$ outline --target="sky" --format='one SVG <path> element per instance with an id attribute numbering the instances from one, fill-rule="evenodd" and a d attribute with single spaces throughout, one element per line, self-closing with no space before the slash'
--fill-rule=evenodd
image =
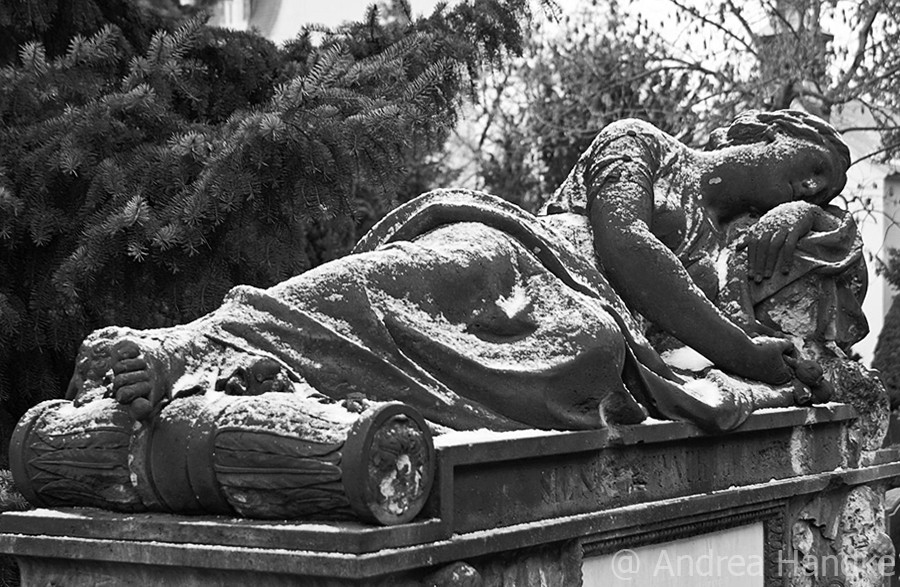
<path id="1" fill-rule="evenodd" d="M 364 15 L 366 10 L 376 0 L 282 0 L 283 16 L 271 35 L 274 42 L 283 42 L 293 37 L 303 24 L 321 24 L 333 26 L 348 20 L 358 20 Z M 642 0 L 639 5 L 647 15 L 671 10 L 671 4 L 666 0 Z M 430 14 L 439 0 L 409 0 L 414 15 Z M 555 0 L 563 12 L 574 9 L 579 0 Z"/>
<path id="2" fill-rule="evenodd" d="M 283 0 L 282 7 L 283 16 L 272 33 L 272 41 L 281 42 L 293 37 L 303 24 L 323 24 L 329 26 L 337 25 L 348 20 L 359 20 L 365 13 L 368 6 L 372 4 L 374 0 Z M 410 0 L 411 7 L 414 15 L 430 13 L 439 0 Z"/>
<path id="3" fill-rule="evenodd" d="M 279 43 L 293 38 L 302 26 L 308 24 L 322 24 L 328 26 L 334 26 L 349 20 L 360 20 L 364 15 L 367 7 L 379 0 L 282 0 L 282 11 L 279 20 L 270 36 L 274 41 Z M 675 13 L 671 0 L 637 0 L 633 5 L 633 9 L 660 29 L 664 37 L 674 40 L 684 36 L 687 26 L 676 24 L 671 16 Z M 414 15 L 430 14 L 439 0 L 409 0 L 413 11 Z M 584 0 L 555 0 L 563 14 L 574 12 Z M 825 27 L 840 40 L 844 32 L 832 22 Z M 750 20 L 765 20 L 764 15 L 750 14 Z M 686 4 L 703 4 L 702 0 L 686 0 Z M 451 5 L 455 0 L 447 0 Z"/>

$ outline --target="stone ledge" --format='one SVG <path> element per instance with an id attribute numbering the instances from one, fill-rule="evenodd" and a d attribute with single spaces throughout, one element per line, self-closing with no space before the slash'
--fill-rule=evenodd
<path id="1" fill-rule="evenodd" d="M 688 422 L 652 420 L 637 425 L 616 427 L 615 431 L 603 430 L 574 432 L 531 430 L 516 432 L 494 432 L 486 431 L 464 432 L 453 432 L 435 438 L 435 447 L 443 451 L 445 458 L 455 458 L 454 452 L 470 450 L 477 445 L 486 459 L 498 459 L 513 458 L 517 455 L 542 450 L 564 451 L 568 448 L 583 449 L 588 447 L 598 449 L 609 447 L 659 443 L 692 438 L 729 436 L 742 433 L 850 420 L 857 417 L 856 409 L 847 404 L 833 402 L 806 408 L 800 407 L 763 409 L 753 413 L 740 427 L 728 433 L 717 435 L 711 434 Z M 474 462 L 472 455 L 467 455 L 462 460 Z"/>
<path id="2" fill-rule="evenodd" d="M 61 559 L 231 570 L 263 569 L 267 572 L 305 576 L 363 579 L 497 553 L 579 538 L 589 543 L 618 543 L 623 539 L 665 535 L 696 526 L 698 532 L 705 528 L 704 522 L 718 526 L 756 514 L 767 515 L 781 507 L 788 498 L 816 493 L 827 488 L 865 483 L 900 475 L 900 462 L 729 489 L 711 494 L 666 500 L 453 535 L 435 540 L 420 535 L 421 542 L 398 548 L 388 548 L 366 553 L 309 551 L 308 544 L 287 541 L 279 547 L 253 547 L 203 543 L 197 535 L 193 542 L 174 542 L 121 532 L 112 532 L 104 539 L 99 529 L 108 528 L 112 517 L 124 515 L 85 509 L 77 512 L 88 538 L 47 531 L 72 513 L 49 510 L 3 514 L 0 519 L 0 551 L 22 557 L 45 557 L 50 553 Z M 304 533 L 324 535 L 322 525 L 297 523 L 293 529 L 298 536 Z M 176 516 L 160 516 L 155 522 L 159 528 L 176 528 L 185 521 Z M 274 531 L 283 524 L 259 523 L 254 532 Z M 203 519 L 204 524 L 230 524 L 233 530 L 245 526 L 224 520 Z M 340 525 L 329 525 L 328 533 L 353 529 Z M 408 525 L 421 530 L 422 521 Z M 289 538 L 290 533 L 281 533 L 280 538 Z"/>
<path id="3" fill-rule="evenodd" d="M 858 466 L 847 432 L 856 414 L 848 405 L 832 404 L 818 407 L 771 410 L 755 414 L 738 430 L 728 435 L 709 435 L 686 423 L 660 422 L 617 430 L 616 436 L 604 431 L 451 435 L 438 444 L 438 484 L 423 518 L 402 526 L 378 527 L 349 522 L 267 522 L 219 517 L 196 517 L 154 514 L 127 515 L 88 509 L 38 510 L 0 514 L 0 552 L 12 554 L 41 581 L 74 564 L 90 576 L 92 564 L 100 564 L 98 572 L 160 577 L 158 585 L 167 585 L 176 568 L 189 569 L 193 576 L 205 569 L 223 585 L 244 585 L 249 572 L 267 584 L 284 584 L 301 577 L 349 585 L 405 573 L 415 574 L 444 563 L 496 556 L 502 553 L 574 541 L 595 554 L 626 545 L 650 543 L 763 521 L 775 543 L 789 502 L 835 488 L 870 483 L 900 475 L 897 450 L 881 451 L 869 466 Z"/>
<path id="4" fill-rule="evenodd" d="M 500 438 L 453 444 L 453 436 L 438 443 L 438 486 L 426 511 L 448 523 L 454 532 L 468 532 L 714 491 L 854 467 L 858 466 L 859 455 L 848 436 L 849 426 L 857 415 L 853 408 L 842 403 L 815 407 L 765 410 L 752 415 L 743 426 L 728 434 L 711 435 L 688 423 L 660 422 L 620 428 L 615 431 L 544 432 L 525 437 Z"/>

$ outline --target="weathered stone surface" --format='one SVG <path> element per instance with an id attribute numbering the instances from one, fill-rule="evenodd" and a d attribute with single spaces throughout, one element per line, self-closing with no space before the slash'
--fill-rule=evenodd
<path id="1" fill-rule="evenodd" d="M 484 581 L 482 575 L 475 568 L 468 564 L 459 562 L 447 566 L 427 576 L 423 582 L 424 587 L 484 587 Z"/>
<path id="2" fill-rule="evenodd" d="M 90 334 L 82 346 L 64 404 L 47 404 L 28 415 L 18 429 L 12 469 L 27 498 L 36 504 L 105 506 L 122 511 L 208 512 L 267 518 L 357 517 L 381 523 L 405 523 L 418 513 L 430 487 L 422 466 L 431 451 L 413 437 L 451 430 L 618 429 L 653 418 L 692 422 L 710 432 L 734 431 L 756 410 L 826 402 L 833 394 L 854 404 L 860 415 L 852 440 L 867 459 L 881 445 L 886 403 L 876 378 L 842 354 L 867 328 L 858 307 L 863 294 L 861 240 L 850 216 L 827 205 L 844 186 L 850 155 L 834 128 L 816 117 L 797 111 L 750 112 L 719 133 L 713 151 L 692 149 L 644 121 L 620 121 L 603 129 L 538 216 L 496 197 L 464 189 L 435 190 L 396 208 L 365 235 L 351 254 L 264 290 L 247 286 L 234 287 L 218 309 L 188 324 L 153 330 L 108 327 Z M 814 467 L 831 467 L 846 438 L 811 445 L 804 432 L 792 437 L 734 443 L 720 453 L 708 448 L 667 461 L 664 452 L 639 464 L 628 449 L 608 451 L 593 462 L 550 466 L 538 485 L 509 486 L 514 503 L 553 516 L 593 497 L 610 507 L 654 498 L 671 484 L 677 495 L 713 490 L 729 479 L 738 483 L 759 483 L 769 454 L 794 455 L 795 462 L 772 462 L 776 472 L 818 459 Z M 430 421 L 414 434 L 397 423 L 372 432 L 372 442 L 350 449 L 355 406 L 400 401 Z M 702 352 L 703 364 L 674 358 Z M 853 448 L 841 454 L 853 465 L 859 457 Z M 472 467 L 465 472 L 482 480 L 490 476 Z"/>
<path id="3" fill-rule="evenodd" d="M 378 527 L 352 522 L 303 523 L 147 514 L 126 515 L 87 509 L 33 511 L 0 515 L 0 551 L 14 554 L 23 564 L 26 585 L 43 585 L 67 577 L 80 577 L 84 586 L 103 580 L 138 581 L 143 585 L 237 585 L 241 584 L 378 585 L 422 586 L 459 572 L 462 579 L 502 586 L 538 584 L 565 587 L 578 584 L 582 552 L 594 555 L 763 523 L 766 587 L 784 578 L 791 549 L 804 548 L 801 523 L 822 537 L 822 525 L 834 527 L 834 544 L 847 544 L 845 558 L 852 563 L 860 545 L 879 545 L 879 481 L 900 475 L 896 451 L 886 451 L 868 465 L 853 464 L 853 448 L 844 444 L 844 457 L 828 452 L 849 429 L 854 410 L 844 405 L 767 411 L 752 416 L 737 433 L 714 437 L 689 424 L 664 422 L 618 430 L 617 436 L 605 431 L 579 432 L 457 433 L 437 442 L 438 486 L 426 511 L 431 518 L 391 527 Z M 573 490 L 552 507 L 521 500 L 517 485 L 540 484 L 543 473 L 572 469 L 554 481 Z M 706 463 L 734 449 L 728 439 L 751 446 L 771 436 L 773 444 L 759 455 L 775 466 L 719 467 Z M 608 484 L 602 475 L 582 476 L 607 455 L 624 455 L 620 460 L 636 471 L 646 471 L 644 493 L 635 492 L 637 475 L 619 476 Z M 689 463 L 685 479 L 697 479 L 699 490 L 685 493 L 675 478 L 669 486 L 654 480 L 654 469 L 680 471 L 678 463 Z M 478 495 L 475 485 L 492 484 Z M 731 457 L 753 459 L 749 451 Z M 490 494 L 509 497 L 508 505 Z"/>
<path id="4" fill-rule="evenodd" d="M 769 304 L 765 325 L 758 307 L 800 279 L 812 281 L 816 292 L 832 291 L 835 303 L 825 309 L 804 295 L 797 303 L 817 326 L 814 335 L 845 348 L 861 335 L 865 320 L 849 310 L 862 294 L 852 281 L 862 263 L 855 226 L 843 216 L 825 207 L 844 187 L 850 152 L 833 127 L 803 111 L 745 112 L 719 132 L 713 151 L 691 149 L 648 123 L 632 119 L 611 124 L 601 132 L 537 217 L 497 197 L 465 190 L 436 190 L 395 209 L 359 241 L 354 253 L 264 291 L 243 285 L 230 292 L 221 308 L 188 325 L 150 331 L 111 327 L 91 334 L 83 345 L 68 396 L 83 403 L 103 394 L 114 395 L 139 420 L 152 419 L 165 399 L 209 390 L 211 382 L 231 395 L 255 395 L 266 391 L 313 388 L 339 401 L 358 394 L 380 401 L 402 401 L 418 409 L 431 422 L 454 429 L 588 429 L 610 424 L 633 424 L 651 417 L 693 421 L 710 430 L 732 430 L 756 408 L 785 406 L 806 401 L 803 386 L 817 387 L 820 370 L 808 357 L 784 357 L 792 352 L 786 340 L 750 335 L 782 333 L 802 337 L 788 320 L 778 320 L 779 303 Z M 646 338 L 645 323 L 705 355 L 721 373 L 674 373 Z M 729 266 L 743 270 L 735 300 L 723 294 Z M 752 217 L 752 226 L 737 238 L 730 225 Z M 740 262 L 728 257 L 728 247 L 747 251 Z"/>
<path id="5" fill-rule="evenodd" d="M 341 519 L 360 517 L 379 524 L 399 524 L 415 518 L 426 502 L 433 478 L 434 458 L 430 432 L 424 421 L 411 409 L 400 404 L 378 404 L 359 414 L 322 398 L 271 392 L 251 397 L 211 394 L 181 398 L 167 405 L 156 418 L 143 424 L 131 418 L 126 407 L 112 399 L 101 399 L 77 405 L 63 399 L 39 404 L 23 417 L 13 436 L 12 472 L 21 491 L 32 503 L 45 506 L 88 505 L 120 511 L 208 512 L 257 518 L 286 519 L 303 517 Z"/>
<path id="6" fill-rule="evenodd" d="M 597 554 L 751 526 L 762 536 L 766 587 L 784 583 L 783 555 L 802 553 L 805 565 L 832 548 L 844 565 L 830 579 L 861 585 L 879 579 L 870 557 L 887 553 L 879 482 L 900 472 L 895 452 L 879 451 L 887 414 L 886 396 L 876 377 L 844 354 L 867 328 L 859 307 L 864 291 L 861 243 L 851 216 L 826 206 L 844 187 L 850 151 L 829 124 L 799 111 L 747 112 L 711 138 L 712 151 L 693 150 L 643 121 L 621 121 L 603 130 L 538 217 L 496 197 L 465 190 L 438 190 L 399 207 L 365 236 L 352 254 L 267 289 L 237 286 L 217 310 L 187 325 L 144 331 L 112 327 L 96 331 L 84 342 L 65 402 L 40 405 L 17 428 L 11 466 L 24 495 L 34 503 L 270 518 L 356 517 L 394 527 L 376 528 L 358 524 L 244 523 L 240 520 L 40 511 L 0 516 L 0 548 L 19 557 L 27 583 L 200 585 L 205 584 L 417 585 L 445 583 L 578 585 L 583 552 Z M 429 497 L 432 427 L 440 436 L 436 490 Z M 794 565 L 796 586 L 808 579 L 808 567 Z M 481 428 L 509 434 L 493 437 L 463 432 Z M 784 408 L 824 402 L 813 410 Z"/>
<path id="7" fill-rule="evenodd" d="M 886 532 L 883 485 L 873 484 L 823 492 L 815 496 L 804 505 L 791 529 L 791 547 L 786 568 L 793 587 L 810 587 L 831 582 L 849 587 L 867 587 L 880 584 L 885 577 L 893 574 L 896 562 L 895 548 Z"/>
<path id="8" fill-rule="evenodd" d="M 458 529 L 469 531 L 591 511 L 601 507 L 615 507 L 725 490 L 733 486 L 745 486 L 805 475 L 813 475 L 857 465 L 858 452 L 848 441 L 848 429 L 854 413 L 845 406 L 804 410 L 771 410 L 753 414 L 745 425 L 732 434 L 716 436 L 705 435 L 691 425 L 661 422 L 620 429 L 616 438 L 586 433 L 568 434 L 555 443 L 553 435 L 525 439 L 456 446 L 443 444 L 445 460 L 462 459 L 454 468 L 454 502 L 458 508 L 451 513 Z"/>
<path id="9" fill-rule="evenodd" d="M 581 584 L 581 569 L 582 555 L 580 542 L 575 539 L 564 542 L 556 543 L 510 552 L 473 561 L 473 565 L 480 569 L 484 587 L 510 587 L 535 585 L 577 586 Z"/>

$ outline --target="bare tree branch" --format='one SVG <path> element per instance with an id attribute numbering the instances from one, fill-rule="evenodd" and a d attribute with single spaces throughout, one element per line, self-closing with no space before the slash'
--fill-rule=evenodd
<path id="1" fill-rule="evenodd" d="M 662 62 L 671 61 L 680 64 L 685 70 L 692 70 L 718 79 L 721 81 L 730 81 L 730 79 L 720 71 L 707 68 L 696 62 L 672 56 L 668 56 Z"/>
<path id="2" fill-rule="evenodd" d="M 884 120 L 894 120 L 895 114 L 881 105 L 876 104 L 863 95 L 856 98 L 856 99 L 872 112 L 876 119 L 880 116 Z"/>
<path id="3" fill-rule="evenodd" d="M 739 21 L 747 34 L 750 37 L 751 41 L 755 43 L 757 39 L 757 35 L 753 30 L 749 23 L 744 17 L 740 8 L 734 4 L 733 0 L 728 0 L 726 2 L 732 13 Z"/>
<path id="4" fill-rule="evenodd" d="M 841 77 L 837 85 L 837 89 L 846 87 L 863 61 L 868 43 L 868 39 L 883 2 L 878 2 L 869 5 L 867 11 L 862 18 L 863 23 L 857 35 L 857 39 L 858 45 L 852 62 Z"/>
<path id="5" fill-rule="evenodd" d="M 743 45 L 745 49 L 754 55 L 757 55 L 756 49 L 744 39 L 736 34 L 721 23 L 717 23 L 708 17 L 702 14 L 694 7 L 688 6 L 679 0 L 668 0 L 678 8 L 704 23 L 722 32 L 725 36 L 734 40 Z"/>
<path id="6" fill-rule="evenodd" d="M 771 0 L 763 0 L 763 3 L 771 12 L 786 28 L 788 32 L 790 32 L 796 41 L 801 41 L 799 31 L 795 29 L 783 14 L 778 10 L 777 5 L 774 5 Z"/>
<path id="7" fill-rule="evenodd" d="M 494 119 L 499 111 L 504 92 L 508 85 L 510 74 L 509 67 L 504 72 L 503 79 L 498 83 L 493 85 L 496 90 L 496 94 L 487 115 L 488 117 L 481 134 L 478 143 L 478 149 L 483 148 Z"/>
<path id="8" fill-rule="evenodd" d="M 868 76 L 865 78 L 865 82 L 870 85 L 874 85 L 883 80 L 894 76 L 900 73 L 900 63 L 897 66 L 886 71 L 876 76 Z"/>
<path id="9" fill-rule="evenodd" d="M 896 140 L 878 149 L 859 158 L 851 163 L 851 166 L 884 153 L 892 151 L 900 146 L 900 140 Z"/>
<path id="10" fill-rule="evenodd" d="M 873 131 L 879 131 L 900 130 L 900 125 L 882 126 L 877 125 L 873 126 L 854 126 L 837 128 L 836 130 L 841 133 Z"/>

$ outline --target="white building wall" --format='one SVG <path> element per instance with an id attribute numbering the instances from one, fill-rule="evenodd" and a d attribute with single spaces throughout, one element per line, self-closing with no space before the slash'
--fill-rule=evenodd
<path id="1" fill-rule="evenodd" d="M 850 104 L 832 114 L 831 121 L 838 130 L 847 129 L 842 132 L 843 137 L 850 147 L 853 163 L 848 171 L 848 182 L 842 195 L 859 225 L 864 243 L 864 252 L 868 266 L 869 288 L 863 308 L 869 322 L 870 334 L 853 348 L 870 365 L 884 320 L 895 293 L 885 279 L 877 274 L 878 265 L 883 262 L 890 248 L 900 248 L 900 213 L 897 200 L 900 196 L 900 189 L 894 181 L 886 185 L 885 179 L 892 171 L 892 167 L 878 162 L 878 157 L 861 160 L 865 155 L 878 151 L 881 144 L 877 131 L 854 131 L 853 128 L 874 126 L 874 121 L 869 113 L 858 104 Z M 887 194 L 892 188 L 896 194 L 892 199 Z"/>
<path id="2" fill-rule="evenodd" d="M 251 16 L 250 0 L 220 0 L 214 7 L 213 15 L 210 21 L 210 25 L 236 30 L 248 30 Z"/>

